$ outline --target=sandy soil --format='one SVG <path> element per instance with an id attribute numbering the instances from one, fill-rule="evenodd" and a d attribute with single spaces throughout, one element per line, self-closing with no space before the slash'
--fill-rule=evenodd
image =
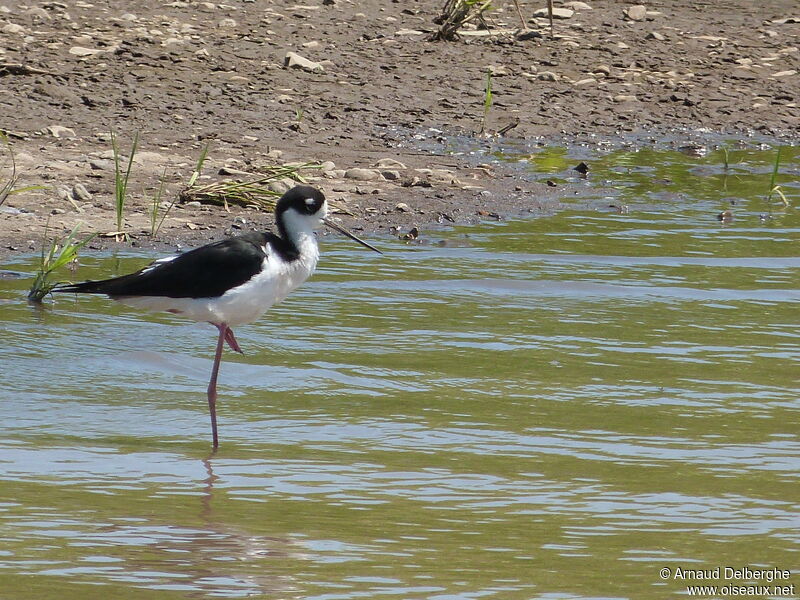
<path id="1" fill-rule="evenodd" d="M 311 0 L 305 2 L 250 0 L 216 2 L 135 0 L 0 2 L 0 123 L 16 156 L 17 188 L 32 185 L 45 187 L 9 196 L 0 209 L 0 254 L 38 248 L 47 222 L 54 236 L 83 221 L 83 231 L 114 231 L 114 172 L 109 131 L 114 130 L 124 150 L 138 130 L 140 145 L 131 179 L 125 229 L 137 245 L 195 245 L 243 229 L 265 226 L 270 216 L 253 208 L 179 205 L 171 211 L 155 242 L 149 236 L 148 204 L 165 172 L 167 201 L 184 188 L 204 144 L 212 142 L 202 182 L 220 179 L 221 167 L 254 173 L 265 166 L 291 161 L 331 161 L 314 183 L 353 214 L 342 220 L 355 229 L 396 235 L 415 225 L 471 221 L 512 213 L 553 209 L 564 190 L 522 180 L 498 166 L 481 166 L 463 157 L 421 151 L 418 138 L 474 133 L 480 124 L 487 68 L 492 70 L 494 100 L 486 126 L 491 135 L 513 125 L 504 138 L 564 145 L 576 136 L 715 132 L 743 136 L 755 132 L 773 139 L 796 140 L 800 121 L 800 11 L 795 0 L 774 0 L 770 2 L 669 0 L 648 3 L 640 21 L 627 16 L 633 3 L 599 0 L 556 22 L 554 39 L 545 20 L 530 18 L 540 3 L 520 2 L 530 30 L 520 35 L 520 21 L 511 1 L 498 0 L 489 20 L 492 35 L 472 30 L 455 42 L 427 41 L 443 1 Z M 288 51 L 312 61 L 312 70 L 286 66 Z M 0 187 L 11 177 L 8 157 L 0 165 Z M 94 247 L 118 244 L 98 237 Z"/>

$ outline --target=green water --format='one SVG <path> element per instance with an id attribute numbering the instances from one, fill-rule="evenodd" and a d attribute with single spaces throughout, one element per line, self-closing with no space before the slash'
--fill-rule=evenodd
<path id="1" fill-rule="evenodd" d="M 321 267 L 313 279 L 260 321 L 236 330 L 246 356 L 225 354 L 220 381 L 220 451 L 212 457 L 205 391 L 216 334 L 212 327 L 129 310 L 101 298 L 59 297 L 38 311 L 24 302 L 34 257 L 8 259 L 0 299 L 3 428 L 0 458 L 0 598 L 147 598 L 458 599 L 675 598 L 685 596 L 687 584 L 742 584 L 741 580 L 675 580 L 675 570 L 722 567 L 791 570 L 790 580 L 769 582 L 798 588 L 757 598 L 798 596 L 800 349 L 800 229 L 797 149 L 788 148 L 779 181 L 792 206 L 763 200 L 771 169 L 771 151 L 742 150 L 726 174 L 717 155 L 696 158 L 666 151 L 596 155 L 587 187 L 597 186 L 598 194 L 552 216 L 435 232 L 419 247 L 379 238 L 383 258 L 341 240 L 323 241 Z M 75 279 L 106 277 L 143 266 L 145 255 L 84 255 Z M 534 173 L 568 178 L 569 156 L 561 166 L 531 166 Z M 715 219 L 733 197 L 735 218 L 728 224 Z"/>

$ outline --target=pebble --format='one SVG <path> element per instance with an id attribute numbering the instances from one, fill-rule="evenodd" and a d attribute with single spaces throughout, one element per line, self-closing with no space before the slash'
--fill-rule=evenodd
<path id="1" fill-rule="evenodd" d="M 563 3 L 563 7 L 571 9 L 575 11 L 582 10 L 592 10 L 592 6 L 584 2 L 577 0 L 567 2 Z"/>
<path id="2" fill-rule="evenodd" d="M 323 173 L 334 170 L 336 169 L 336 165 L 333 161 L 327 160 L 329 161 L 324 161 L 320 163 L 320 169 Z"/>
<path id="3" fill-rule="evenodd" d="M 92 199 L 92 195 L 91 195 L 83 184 L 78 183 L 73 187 L 72 192 L 73 197 L 77 200 L 85 201 L 89 201 Z"/>
<path id="4" fill-rule="evenodd" d="M 36 21 L 45 21 L 50 19 L 50 16 L 47 11 L 40 7 L 33 7 L 26 11 L 25 14 L 31 17 Z"/>
<path id="5" fill-rule="evenodd" d="M 646 39 L 653 39 L 659 41 L 663 41 L 665 40 L 665 36 L 658 32 L 650 32 L 646 35 Z"/>
<path id="6" fill-rule="evenodd" d="M 25 28 L 19 24 L 10 23 L 3 26 L 0 30 L 5 33 L 12 34 L 21 34 L 25 32 Z"/>
<path id="7" fill-rule="evenodd" d="M 293 180 L 288 178 L 284 178 L 279 180 L 272 181 L 266 186 L 272 191 L 280 194 L 284 193 L 296 185 L 296 182 Z"/>
<path id="8" fill-rule="evenodd" d="M 552 9 L 553 19 L 568 19 L 573 16 L 575 11 L 568 8 L 555 7 Z M 533 17 L 540 18 L 549 18 L 548 8 L 540 8 L 533 12 Z"/>
<path id="9" fill-rule="evenodd" d="M 58 125 L 53 125 L 45 128 L 45 131 L 55 138 L 68 137 L 76 137 L 76 134 L 74 130 L 70 128 Z"/>
<path id="10" fill-rule="evenodd" d="M 310 41 L 302 44 L 303 47 L 308 49 L 312 49 L 316 48 L 320 46 L 320 43 L 317 41 Z"/>
<path id="11" fill-rule="evenodd" d="M 114 162 L 110 160 L 106 159 L 94 159 L 89 161 L 90 168 L 94 170 L 106 171 L 110 171 L 114 170 L 115 166 Z"/>
<path id="12" fill-rule="evenodd" d="M 645 19 L 647 12 L 647 8 L 643 5 L 635 5 L 628 8 L 625 12 L 626 17 L 633 21 L 641 21 Z"/>
<path id="13" fill-rule="evenodd" d="M 555 82 L 559 79 L 558 75 L 553 72 L 549 71 L 543 71 L 537 74 L 537 78 L 538 80 Z"/>
<path id="14" fill-rule="evenodd" d="M 73 55 L 83 57 L 95 55 L 104 51 L 97 49 L 93 49 L 79 46 L 75 46 L 69 49 L 69 53 Z"/>
<path id="15" fill-rule="evenodd" d="M 398 181 L 401 177 L 400 172 L 396 170 L 381 170 L 381 175 L 385 180 L 392 181 Z"/>
<path id="16" fill-rule="evenodd" d="M 592 68 L 591 72 L 597 74 L 602 74 L 606 76 L 609 76 L 611 72 L 611 67 L 605 64 L 601 64 Z"/>
<path id="17" fill-rule="evenodd" d="M 634 95 L 627 95 L 619 94 L 621 95 L 617 95 L 612 98 L 614 102 L 626 102 L 637 101 L 637 97 Z"/>
<path id="18" fill-rule="evenodd" d="M 395 209 L 401 212 L 410 212 L 412 211 L 411 207 L 408 204 L 401 202 L 397 204 L 396 203 Z"/>
<path id="19" fill-rule="evenodd" d="M 796 70 L 783 70 L 785 71 L 780 71 L 772 74 L 771 77 L 776 78 L 787 77 L 792 76 L 797 74 L 799 72 Z"/>
<path id="20" fill-rule="evenodd" d="M 404 163 L 392 158 L 381 158 L 372 166 L 379 168 L 402 169 L 406 169 L 407 167 Z"/>
<path id="21" fill-rule="evenodd" d="M 352 168 L 345 171 L 344 177 L 348 179 L 352 179 L 360 181 L 369 181 L 377 179 L 381 176 L 378 171 L 372 169 L 362 168 Z"/>
<path id="22" fill-rule="evenodd" d="M 138 164 L 145 165 L 159 166 L 170 161 L 170 157 L 160 153 L 148 151 L 140 151 L 135 154 L 134 162 Z"/>
<path id="23" fill-rule="evenodd" d="M 230 18 L 226 18 L 221 20 L 220 20 L 217 26 L 220 28 L 234 28 L 237 26 L 237 22 L 234 19 Z"/>
<path id="24" fill-rule="evenodd" d="M 574 82 L 574 87 L 583 87 L 597 83 L 597 80 L 593 78 L 586 78 Z"/>
<path id="25" fill-rule="evenodd" d="M 311 72 L 320 72 L 324 71 L 323 66 L 319 63 L 309 60 L 294 52 L 287 52 L 285 59 L 285 67 L 299 69 Z"/>

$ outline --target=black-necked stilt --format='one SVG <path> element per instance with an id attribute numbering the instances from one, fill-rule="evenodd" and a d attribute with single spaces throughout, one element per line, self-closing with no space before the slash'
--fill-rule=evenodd
<path id="1" fill-rule="evenodd" d="M 217 327 L 219 333 L 208 393 L 214 450 L 218 447 L 216 412 L 216 386 L 224 342 L 235 352 L 242 353 L 231 327 L 256 320 L 272 305 L 284 299 L 313 273 L 320 255 L 314 231 L 326 225 L 379 253 L 378 249 L 361 240 L 345 229 L 327 219 L 328 206 L 324 194 L 311 186 L 297 186 L 285 193 L 276 204 L 275 217 L 278 235 L 268 232 L 253 232 L 212 243 L 176 256 L 165 257 L 134 273 L 110 279 L 57 286 L 53 291 L 104 294 L 129 306 L 157 311 L 165 311 L 201 322 L 208 322 Z"/>

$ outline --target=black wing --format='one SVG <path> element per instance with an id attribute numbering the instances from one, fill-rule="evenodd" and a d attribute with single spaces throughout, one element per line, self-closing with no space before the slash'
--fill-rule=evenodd
<path id="1" fill-rule="evenodd" d="M 107 294 L 112 297 L 133 296 L 157 296 L 179 298 L 195 298 L 218 297 L 228 290 L 248 281 L 261 270 L 265 256 L 264 247 L 279 238 L 273 234 L 253 232 L 206 245 L 179 255 L 171 259 L 162 259 L 135 273 L 105 280 L 58 286 L 52 291 Z"/>

